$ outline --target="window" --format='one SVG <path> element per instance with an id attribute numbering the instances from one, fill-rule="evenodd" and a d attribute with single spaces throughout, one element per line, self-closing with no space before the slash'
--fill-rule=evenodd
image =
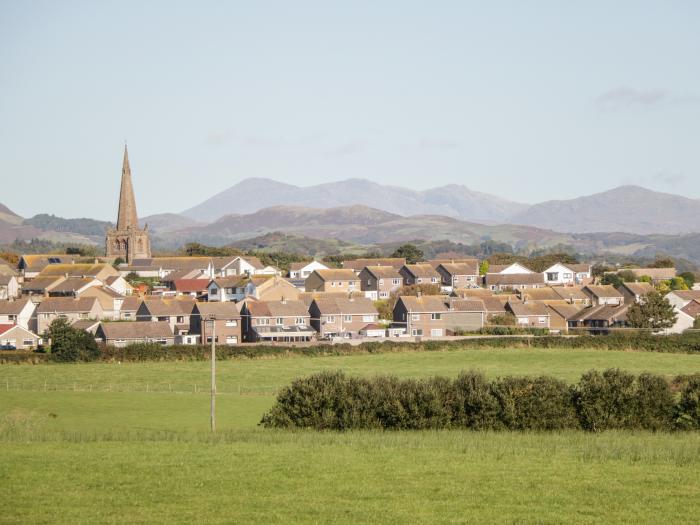
<path id="1" fill-rule="evenodd" d="M 352 322 L 352 315 L 344 315 L 343 318 L 344 322 Z"/>
<path id="2" fill-rule="evenodd" d="M 539 317 L 538 320 L 539 324 L 546 324 L 546 318 L 544 317 Z"/>
<path id="3" fill-rule="evenodd" d="M 378 282 L 378 283 L 381 287 L 384 283 L 384 280 L 382 279 L 381 278 Z"/>
<path id="4" fill-rule="evenodd" d="M 440 337 L 444 334 L 443 333 L 442 329 L 431 329 L 431 336 L 434 337 Z"/>
<path id="5" fill-rule="evenodd" d="M 281 325 L 285 324 L 283 322 L 283 318 L 279 317 L 276 319 L 276 323 L 277 325 Z"/>
<path id="6" fill-rule="evenodd" d="M 210 294 L 213 295 L 217 295 L 218 293 L 218 288 L 216 286 L 212 286 L 209 291 Z"/>
<path id="7" fill-rule="evenodd" d="M 547 280 L 550 281 L 557 281 L 559 277 L 559 273 L 557 272 L 548 272 L 547 275 Z"/>
<path id="8" fill-rule="evenodd" d="M 379 292 L 379 297 L 382 298 L 387 298 L 389 297 L 389 293 L 385 291 L 381 292 Z"/>
<path id="9" fill-rule="evenodd" d="M 435 277 L 432 277 L 431 279 L 431 283 L 437 283 L 438 281 L 439 280 Z"/>
<path id="10" fill-rule="evenodd" d="M 372 322 L 375 320 L 375 316 L 373 315 L 363 315 L 363 319 L 362 317 L 363 322 Z"/>
<path id="11" fill-rule="evenodd" d="M 269 319 L 265 318 L 261 318 L 257 319 L 257 324 L 260 325 L 268 325 L 269 323 Z"/>
<path id="12" fill-rule="evenodd" d="M 165 316 L 160 316 L 156 318 L 158 319 L 157 320 L 162 322 L 163 321 L 168 321 L 170 320 L 169 317 Z"/>
<path id="13" fill-rule="evenodd" d="M 400 285 L 401 281 L 400 279 L 396 278 L 394 279 L 392 279 L 392 284 L 395 285 Z"/>
<path id="14" fill-rule="evenodd" d="M 226 344 L 237 344 L 238 342 L 238 337 L 236 336 L 226 336 Z"/>
<path id="15" fill-rule="evenodd" d="M 441 313 L 432 313 L 431 316 L 431 320 L 440 320 L 441 318 Z"/>
<path id="16" fill-rule="evenodd" d="M 23 346 L 33 346 L 34 342 L 32 339 L 27 339 L 23 340 Z"/>
<path id="17" fill-rule="evenodd" d="M 184 317 L 182 316 L 178 316 L 176 322 L 182 324 L 180 323 L 184 323 Z"/>
<path id="18" fill-rule="evenodd" d="M 412 329 L 412 335 L 415 336 L 422 336 L 423 334 L 423 330 L 421 329 Z"/>
<path id="19" fill-rule="evenodd" d="M 207 336 L 206 341 L 207 343 L 211 343 L 212 342 L 212 338 L 211 336 Z M 214 339 L 215 342 L 218 343 L 218 337 L 217 335 Z"/>
<path id="20" fill-rule="evenodd" d="M 238 326 L 238 321 L 236 320 L 227 320 L 225 324 L 226 327 L 234 327 Z"/>
<path id="21" fill-rule="evenodd" d="M 130 319 L 132 316 L 131 312 L 124 312 L 124 318 L 126 319 Z"/>
<path id="22" fill-rule="evenodd" d="M 305 319 L 302 317 L 297 317 L 295 320 L 295 324 L 298 325 L 302 326 L 305 325 Z"/>
<path id="23" fill-rule="evenodd" d="M 331 287 L 335 287 L 336 284 L 335 281 L 332 281 L 331 283 Z"/>
<path id="24" fill-rule="evenodd" d="M 413 313 L 412 315 L 411 313 L 411 320 L 414 321 L 419 321 L 420 319 L 420 314 Z"/>
<path id="25" fill-rule="evenodd" d="M 335 316 L 326 316 L 326 322 L 329 323 L 335 323 Z"/>
<path id="26" fill-rule="evenodd" d="M 574 276 L 570 273 L 564 273 L 563 275 L 564 279 L 570 279 Z"/>

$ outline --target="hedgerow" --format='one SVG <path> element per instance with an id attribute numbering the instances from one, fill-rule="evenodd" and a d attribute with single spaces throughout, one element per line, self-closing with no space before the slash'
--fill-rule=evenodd
<path id="1" fill-rule="evenodd" d="M 490 381 L 476 371 L 463 373 L 453 380 L 441 377 L 418 380 L 383 376 L 371 378 L 348 377 L 342 372 L 324 372 L 296 380 L 280 392 L 273 407 L 263 416 L 260 425 L 270 428 L 308 428 L 320 430 L 382 429 L 390 430 L 459 428 L 477 430 L 526 430 L 547 431 L 578 429 L 599 432 L 611 429 L 641 429 L 653 431 L 700 429 L 700 374 L 673 381 L 680 391 L 676 401 L 669 383 L 662 377 L 646 373 L 637 376 L 615 369 L 602 372 L 591 371 L 583 375 L 578 384 L 572 386 L 551 377 L 505 377 Z"/>

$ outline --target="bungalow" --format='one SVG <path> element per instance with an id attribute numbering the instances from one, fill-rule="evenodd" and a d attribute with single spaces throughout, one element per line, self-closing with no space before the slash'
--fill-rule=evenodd
<path id="1" fill-rule="evenodd" d="M 20 289 L 18 280 L 15 275 L 10 274 L 8 275 L 0 275 L 0 300 L 5 300 L 19 297 L 20 293 Z"/>
<path id="2" fill-rule="evenodd" d="M 371 300 L 365 297 L 341 297 L 335 296 L 314 299 L 309 308 L 311 326 L 315 329 L 321 338 L 338 337 L 356 337 L 362 328 L 369 324 L 377 322 L 378 318 L 378 313 Z"/>
<path id="3" fill-rule="evenodd" d="M 186 296 L 179 297 L 181 298 L 164 299 L 144 298 L 141 303 L 137 311 L 136 316 L 136 321 L 167 322 L 173 331 L 178 327 L 185 327 L 189 330 L 190 322 L 190 317 L 195 303 L 194 299 Z"/>
<path id="4" fill-rule="evenodd" d="M 100 339 L 105 344 L 117 347 L 124 347 L 130 344 L 141 343 L 155 343 L 168 346 L 173 345 L 175 340 L 175 336 L 169 323 L 165 322 L 102 322 L 98 327 L 95 334 L 96 339 Z"/>
<path id="5" fill-rule="evenodd" d="M 605 305 L 616 306 L 624 305 L 624 295 L 618 291 L 611 285 L 587 285 L 582 288 L 582 292 L 588 296 L 593 306 Z"/>
<path id="6" fill-rule="evenodd" d="M 546 305 L 541 303 L 527 302 L 513 300 L 506 303 L 506 310 L 514 315 L 516 319 L 517 326 L 522 327 L 529 327 L 550 329 L 551 317 L 550 311 Z"/>
<path id="7" fill-rule="evenodd" d="M 363 258 L 359 259 L 342 261 L 342 268 L 351 270 L 358 274 L 367 266 L 391 266 L 398 270 L 407 263 L 405 258 Z"/>
<path id="8" fill-rule="evenodd" d="M 480 288 L 473 288 L 469 289 L 460 289 L 453 291 L 453 295 L 462 299 L 481 300 L 485 308 L 487 321 L 492 317 L 506 314 L 505 306 L 505 302 L 507 302 L 508 296 L 495 296 L 491 290 Z"/>
<path id="9" fill-rule="evenodd" d="M 0 348 L 9 349 L 13 348 L 19 350 L 31 350 L 37 348 L 41 342 L 41 338 L 27 329 L 15 324 L 0 324 Z"/>
<path id="10" fill-rule="evenodd" d="M 118 293 L 125 296 L 132 295 L 136 289 L 132 286 L 123 276 L 119 275 L 117 276 L 111 276 L 106 278 L 103 282 L 112 289 Z"/>
<path id="11" fill-rule="evenodd" d="M 207 294 L 208 289 L 209 279 L 177 279 L 170 282 L 169 287 L 171 292 L 174 292 L 174 296 L 181 296 L 185 295 L 193 297 L 199 297 Z"/>
<path id="12" fill-rule="evenodd" d="M 487 273 L 484 277 L 484 283 L 485 287 L 493 291 L 498 291 L 519 290 L 535 288 L 541 288 L 545 286 L 543 273 Z"/>
<path id="13" fill-rule="evenodd" d="M 676 268 L 634 268 L 630 269 L 623 269 L 619 271 L 631 271 L 638 279 L 644 276 L 650 277 L 653 283 L 658 283 L 670 280 L 677 276 L 677 272 Z"/>
<path id="14" fill-rule="evenodd" d="M 493 265 L 489 265 L 487 273 L 498 274 L 530 274 L 535 273 L 530 269 L 523 265 L 516 262 L 511 264 L 498 265 L 494 264 Z"/>
<path id="15" fill-rule="evenodd" d="M 103 310 L 97 298 L 93 297 L 81 297 L 77 298 L 65 297 L 50 297 L 45 299 L 36 307 L 36 321 L 37 333 L 43 334 L 54 320 L 58 318 L 66 319 L 70 324 L 76 320 L 99 319 L 103 319 Z"/>
<path id="16" fill-rule="evenodd" d="M 241 315 L 243 323 L 243 336 L 246 341 L 251 342 L 265 341 L 272 342 L 297 342 L 310 341 L 315 334 L 315 330 L 310 326 L 310 317 L 306 304 L 299 300 L 267 301 L 246 300 L 241 309 Z"/>
<path id="17" fill-rule="evenodd" d="M 400 296 L 394 308 L 393 313 L 394 325 L 406 328 L 407 334 L 418 337 L 422 336 L 439 337 L 453 334 L 457 332 L 473 331 L 481 329 L 485 325 L 486 311 L 483 301 L 476 299 L 463 299 L 451 298 L 439 295 L 431 296 Z"/>
<path id="18" fill-rule="evenodd" d="M 30 299 L 26 298 L 25 299 L 9 300 L 0 301 L 0 324 L 15 324 L 22 327 L 26 330 L 30 330 L 30 322 L 33 328 L 32 320 L 35 314 L 36 306 Z"/>
<path id="19" fill-rule="evenodd" d="M 71 276 L 67 276 L 60 281 L 54 284 L 48 289 L 46 291 L 50 297 L 76 297 L 91 287 L 99 287 L 103 286 L 103 282 L 93 277 Z"/>
<path id="20" fill-rule="evenodd" d="M 93 335 L 95 334 L 101 322 L 97 320 L 79 320 L 72 322 L 70 326 L 75 329 L 84 331 L 89 333 Z"/>
<path id="21" fill-rule="evenodd" d="M 63 276 L 48 276 L 46 277 L 36 277 L 29 281 L 24 282 L 21 290 L 23 295 L 28 296 L 47 296 L 49 291 L 55 286 L 62 282 L 66 278 Z"/>
<path id="22" fill-rule="evenodd" d="M 190 322 L 190 334 L 196 334 L 203 343 L 211 343 L 212 335 L 214 335 L 216 343 L 230 345 L 238 344 L 242 342 L 242 329 L 241 314 L 235 304 L 230 302 L 211 303 L 205 302 L 199 302 L 194 305 Z"/>
<path id="23" fill-rule="evenodd" d="M 556 286 L 552 287 L 548 286 L 541 288 L 529 288 L 516 291 L 516 295 L 523 301 L 540 302 L 546 303 L 555 302 L 584 305 L 585 306 L 590 304 L 590 298 L 581 291 L 581 287 L 575 286 Z"/>
<path id="24" fill-rule="evenodd" d="M 22 255 L 19 260 L 18 267 L 23 278 L 27 280 L 32 279 L 48 266 L 56 264 L 70 264 L 75 262 L 79 256 L 60 254 L 32 254 L 30 255 Z"/>
<path id="25" fill-rule="evenodd" d="M 405 264 L 399 271 L 404 280 L 404 284 L 407 286 L 423 284 L 428 284 L 439 285 L 441 282 L 441 276 L 432 265 L 425 263 L 419 264 Z"/>
<path id="26" fill-rule="evenodd" d="M 550 330 L 554 332 L 563 333 L 568 333 L 569 321 L 575 317 L 585 307 L 581 304 L 555 303 L 545 303 L 550 313 Z"/>
<path id="27" fill-rule="evenodd" d="M 102 263 L 93 263 L 52 264 L 45 267 L 36 277 L 40 277 L 63 276 L 69 278 L 73 277 L 78 278 L 92 278 L 104 282 L 107 278 L 120 276 L 119 272 L 111 265 Z"/>
<path id="28" fill-rule="evenodd" d="M 383 299 L 387 299 L 391 294 L 400 290 L 403 284 L 403 278 L 397 269 L 392 266 L 366 266 L 359 274 L 361 289 L 365 294 L 365 296 L 373 300 Z"/>
<path id="29" fill-rule="evenodd" d="M 556 263 L 548 268 L 543 272 L 544 276 L 545 282 L 550 285 L 589 284 L 591 277 L 591 265 L 585 264 L 570 264 Z"/>
<path id="30" fill-rule="evenodd" d="M 681 333 L 686 330 L 694 327 L 695 320 L 697 316 L 696 312 L 700 303 L 700 290 L 680 290 L 676 291 L 672 291 L 665 295 L 665 299 L 672 305 L 677 316 L 677 320 L 673 327 L 668 330 L 668 333 Z"/>
<path id="31" fill-rule="evenodd" d="M 655 291 L 655 287 L 646 282 L 627 282 L 629 283 L 624 283 L 617 288 L 620 293 L 625 297 L 624 302 L 630 304 L 642 302 L 647 295 Z"/>
<path id="32" fill-rule="evenodd" d="M 475 258 L 467 262 L 453 263 L 442 263 L 436 267 L 436 271 L 440 274 L 443 286 L 451 290 L 458 288 L 473 288 L 478 287 L 479 273 L 479 263 Z"/>
<path id="33" fill-rule="evenodd" d="M 700 301 L 700 290 L 677 290 L 669 292 L 665 297 L 667 301 L 669 301 L 678 311 L 684 307 L 689 303 L 693 301 Z"/>
<path id="34" fill-rule="evenodd" d="M 310 262 L 297 262 L 291 263 L 289 273 L 289 277 L 293 279 L 305 279 L 315 270 L 324 270 L 329 269 L 325 264 L 315 260 Z"/>
<path id="35" fill-rule="evenodd" d="M 584 329 L 588 331 L 592 334 L 605 334 L 609 333 L 610 329 L 626 327 L 626 315 L 631 305 L 622 303 L 616 304 L 601 304 L 589 307 L 584 309 L 569 319 L 569 330 Z"/>
<path id="36" fill-rule="evenodd" d="M 195 271 L 205 275 L 210 278 L 214 276 L 214 265 L 211 257 L 158 257 L 134 259 L 130 265 L 119 265 L 119 271 L 123 277 L 132 272 L 142 277 L 155 277 L 163 279 L 175 272 L 186 272 Z"/>
<path id="37" fill-rule="evenodd" d="M 306 280 L 305 287 L 307 292 L 311 292 L 315 291 L 322 292 L 341 292 L 350 293 L 361 290 L 360 281 L 354 270 L 348 269 L 331 269 L 327 270 L 314 270 Z"/>
<path id="38" fill-rule="evenodd" d="M 238 276 L 267 275 L 280 275 L 281 273 L 278 269 L 272 266 L 265 266 L 257 257 L 251 256 L 238 256 L 231 258 L 214 258 L 216 269 L 215 275 L 223 277 Z"/>

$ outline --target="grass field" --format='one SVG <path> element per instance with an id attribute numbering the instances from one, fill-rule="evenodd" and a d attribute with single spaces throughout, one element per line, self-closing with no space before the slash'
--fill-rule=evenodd
<path id="1" fill-rule="evenodd" d="M 667 375 L 700 372 L 700 355 L 560 350 L 481 350 L 225 361 L 219 363 L 218 433 L 213 437 L 207 432 L 209 399 L 206 391 L 209 367 L 207 362 L 56 365 L 11 365 L 0 367 L 0 481 L 0 523 L 291 523 L 295 522 L 388 523 L 602 523 L 695 522 L 700 512 L 700 434 L 609 433 L 598 435 L 575 432 L 558 433 L 390 432 L 315 433 L 270 431 L 256 427 L 263 412 L 274 402 L 273 392 L 293 378 L 325 369 L 343 369 L 355 375 L 395 374 L 401 376 L 455 375 L 462 369 L 477 368 L 492 376 L 512 374 L 549 374 L 574 383 L 586 369 L 618 367 L 634 372 L 651 371 Z"/>

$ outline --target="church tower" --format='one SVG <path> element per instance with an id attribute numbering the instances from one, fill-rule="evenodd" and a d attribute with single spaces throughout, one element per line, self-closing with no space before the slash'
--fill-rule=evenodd
<path id="1" fill-rule="evenodd" d="M 139 228 L 135 199 L 128 156 L 128 151 L 125 144 L 122 172 L 117 224 L 115 229 L 108 230 L 106 240 L 106 257 L 111 258 L 120 258 L 131 264 L 134 259 L 147 258 L 151 257 L 150 241 L 147 226 L 143 229 Z"/>

